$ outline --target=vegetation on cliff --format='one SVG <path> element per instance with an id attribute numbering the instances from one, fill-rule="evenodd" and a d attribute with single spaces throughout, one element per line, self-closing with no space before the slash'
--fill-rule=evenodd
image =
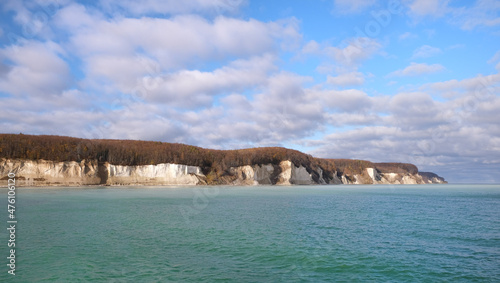
<path id="1" fill-rule="evenodd" d="M 419 171 L 413 164 L 395 163 L 374 163 L 363 160 L 339 159 L 326 159 L 316 158 L 295 150 L 278 147 L 269 147 L 234 150 L 216 150 L 176 143 L 128 140 L 101 140 L 87 139 L 59 136 L 11 134 L 0 134 L 0 158 L 17 159 L 64 161 L 70 161 L 95 160 L 99 162 L 107 162 L 117 165 L 144 165 L 164 163 L 174 163 L 201 167 L 203 173 L 215 180 L 229 174 L 231 167 L 260 164 L 269 164 L 278 165 L 281 161 L 289 160 L 296 166 L 303 166 L 311 173 L 314 180 L 319 178 L 316 172 L 323 172 L 323 178 L 330 180 L 336 175 L 352 176 L 356 174 L 363 174 L 366 168 L 376 168 L 379 172 L 414 173 Z"/>

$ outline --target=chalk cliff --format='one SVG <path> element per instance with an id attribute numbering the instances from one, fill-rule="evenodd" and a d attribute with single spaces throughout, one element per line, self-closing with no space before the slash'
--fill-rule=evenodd
<path id="1" fill-rule="evenodd" d="M 85 161 L 77 162 L 73 161 L 63 162 L 59 162 L 40 160 L 35 161 L 29 160 L 12 160 L 0 159 L 0 176 L 6 176 L 10 172 L 15 173 L 17 184 L 27 186 L 58 186 L 105 185 L 192 185 L 203 184 L 204 176 L 199 167 L 175 164 L 164 164 L 132 166 L 113 165 L 108 163 L 99 164 L 95 161 Z"/>
<path id="2" fill-rule="evenodd" d="M 6 185 L 7 175 L 11 172 L 16 174 L 16 181 L 18 186 L 70 186 L 93 185 L 202 185 L 207 184 L 207 177 L 198 166 L 191 166 L 179 164 L 164 163 L 153 165 L 140 165 L 136 166 L 114 165 L 107 162 L 87 161 L 76 162 L 74 161 L 60 162 L 40 160 L 22 160 L 0 159 L 0 176 L 6 176 L 0 179 L 0 184 Z M 218 183 L 236 185 L 303 185 L 326 184 L 412 184 L 445 183 L 444 179 L 432 173 L 412 173 L 408 172 L 402 173 L 381 173 L 375 168 L 368 168 L 360 174 L 346 175 L 341 173 L 331 176 L 326 176 L 320 167 L 315 170 L 307 169 L 301 165 L 297 166 L 289 160 L 284 160 L 277 165 L 269 164 L 260 164 L 231 167 L 227 176 Z"/>
<path id="3" fill-rule="evenodd" d="M 26 186 L 51 186 L 55 185 L 68 186 L 93 185 L 101 183 L 101 178 L 97 161 L 85 161 L 77 162 L 73 161 L 63 162 L 57 162 L 41 160 L 34 161 L 32 160 L 18 160 L 0 159 L 0 176 L 3 176 L 2 183 L 7 182 L 5 177 L 9 172 L 16 173 L 16 184 Z"/>
<path id="4" fill-rule="evenodd" d="M 231 183 L 235 185 L 262 185 L 266 184 L 285 185 L 298 185 L 329 184 L 342 184 L 341 180 L 336 176 L 330 180 L 326 181 L 323 177 L 323 172 L 319 167 L 317 172 L 315 172 L 319 179 L 314 180 L 312 172 L 310 174 L 304 166 L 296 166 L 290 161 L 286 160 L 281 162 L 278 167 L 271 164 L 249 166 L 231 167 L 231 173 L 238 178 Z"/>
<path id="5" fill-rule="evenodd" d="M 105 184 L 110 185 L 135 185 L 139 184 L 144 185 L 192 185 L 203 184 L 204 175 L 202 173 L 200 168 L 196 166 L 191 166 L 167 163 L 154 165 L 127 166 L 119 165 L 114 165 L 107 163 L 104 166 L 107 173 L 105 176 Z"/>
<path id="6" fill-rule="evenodd" d="M 429 184 L 433 183 L 440 184 L 447 183 L 444 179 L 433 173 L 424 172 L 412 173 L 380 173 L 374 168 L 367 168 L 366 171 L 367 174 L 370 178 L 372 180 L 365 183 L 378 184 Z M 356 175 L 356 181 L 363 177 Z"/>
<path id="7" fill-rule="evenodd" d="M 433 173 L 419 172 L 415 164 L 391 162 L 376 163 L 365 160 L 317 158 L 296 150 L 279 147 L 263 147 L 229 150 L 208 149 L 184 144 L 153 141 L 94 139 L 87 139 L 59 136 L 12 134 L 0 134 L 0 185 L 6 185 L 9 173 L 15 173 L 18 186 L 51 186 L 112 185 L 301 185 L 328 184 L 410 184 L 445 183 L 444 179 Z"/>

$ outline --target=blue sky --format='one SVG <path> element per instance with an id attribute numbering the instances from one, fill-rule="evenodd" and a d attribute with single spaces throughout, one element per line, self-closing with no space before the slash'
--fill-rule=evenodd
<path id="1" fill-rule="evenodd" d="M 351 158 L 415 163 L 422 171 L 433 171 L 453 182 L 500 182 L 500 2 L 491 0 L 471 1 L 417 0 L 386 1 L 364 0 L 281 1 L 207 0 L 177 1 L 131 1 L 11 0 L 0 3 L 0 132 L 13 133 L 66 135 L 85 138 L 137 139 L 185 143 L 210 148 L 230 149 L 263 146 L 284 146 L 327 158 Z"/>

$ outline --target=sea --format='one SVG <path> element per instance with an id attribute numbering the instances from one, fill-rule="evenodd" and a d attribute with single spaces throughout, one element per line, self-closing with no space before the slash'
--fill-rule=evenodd
<path id="1" fill-rule="evenodd" d="M 4 228 L 0 230 L 0 282 L 500 282 L 500 185 L 443 185 L 373 185 L 273 186 L 121 187 L 17 188 L 15 208 L 15 275 L 9 274 L 11 250 L 8 245 L 11 234 L 8 218 L 7 188 L 0 189 L 0 205 Z"/>

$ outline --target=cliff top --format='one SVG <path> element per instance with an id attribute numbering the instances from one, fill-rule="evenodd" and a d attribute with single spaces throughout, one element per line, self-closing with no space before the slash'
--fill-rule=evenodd
<path id="1" fill-rule="evenodd" d="M 170 163 L 183 164 L 201 167 L 204 174 L 214 174 L 218 176 L 222 176 L 227 173 L 230 167 L 259 164 L 271 164 L 278 165 L 281 161 L 289 160 L 297 166 L 303 165 L 309 172 L 316 171 L 319 167 L 328 176 L 339 174 L 352 175 L 361 173 L 367 168 L 375 168 L 382 173 L 390 172 L 399 173 L 418 173 L 416 165 L 403 163 L 374 163 L 364 160 L 340 159 L 327 159 L 317 158 L 299 151 L 280 147 L 268 147 L 231 150 L 217 150 L 176 143 L 130 140 L 92 139 L 85 139 L 62 136 L 11 134 L 0 134 L 0 158 L 37 160 L 68 161 L 94 160 L 98 162 L 107 162 L 117 165 L 144 165 L 164 163 Z"/>

